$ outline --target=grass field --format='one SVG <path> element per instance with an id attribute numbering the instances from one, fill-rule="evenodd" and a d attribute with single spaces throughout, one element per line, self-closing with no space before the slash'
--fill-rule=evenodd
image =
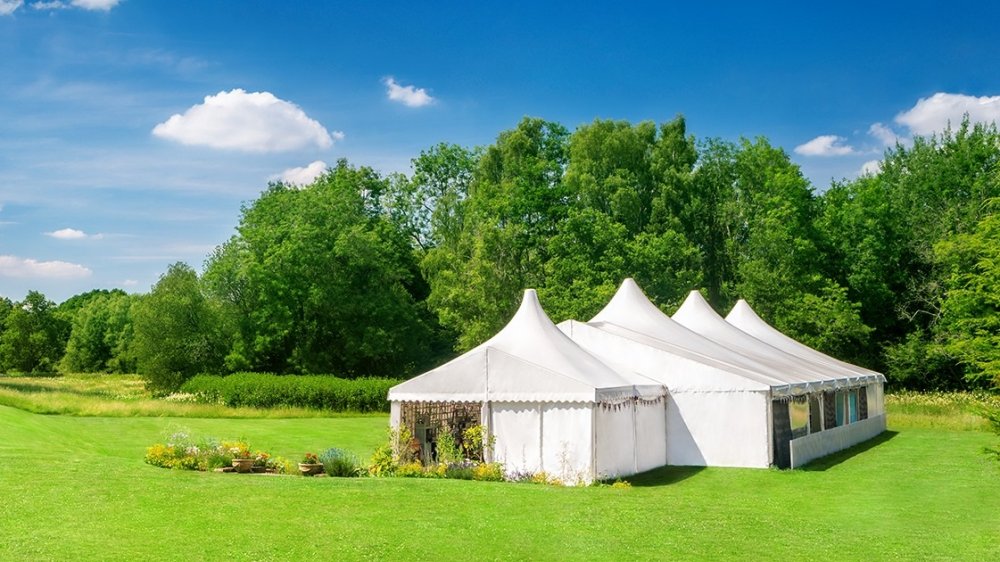
<path id="1" fill-rule="evenodd" d="M 632 489 L 550 487 L 541 485 L 410 479 L 344 479 L 210 474 L 160 469 L 142 463 L 144 448 L 179 428 L 217 437 L 245 437 L 255 446 L 289 458 L 337 445 L 365 455 L 384 439 L 386 420 L 384 416 L 274 419 L 74 416 L 37 414 L 0 405 L 0 560 L 194 560 L 227 558 L 232 560 L 559 559 L 697 559 L 1000 560 L 1000 467 L 980 452 L 996 437 L 983 431 L 898 426 L 890 409 L 890 431 L 878 439 L 797 471 L 666 468 L 632 478 Z"/>

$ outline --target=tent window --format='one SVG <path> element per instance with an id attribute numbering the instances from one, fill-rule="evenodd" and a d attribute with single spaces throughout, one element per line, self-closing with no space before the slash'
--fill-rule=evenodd
<path id="1" fill-rule="evenodd" d="M 809 399 L 809 433 L 815 433 L 822 430 L 822 410 L 820 404 L 819 396 L 814 396 Z"/>
<path id="2" fill-rule="evenodd" d="M 809 404 L 805 401 L 793 401 L 789 403 L 789 415 L 792 439 L 798 438 L 808 434 L 809 422 Z"/>
<path id="3" fill-rule="evenodd" d="M 838 391 L 836 394 L 836 426 L 841 426 L 845 424 L 845 393 Z"/>
<path id="4" fill-rule="evenodd" d="M 858 420 L 858 389 L 853 389 L 848 392 L 848 403 L 849 423 L 856 423 Z"/>

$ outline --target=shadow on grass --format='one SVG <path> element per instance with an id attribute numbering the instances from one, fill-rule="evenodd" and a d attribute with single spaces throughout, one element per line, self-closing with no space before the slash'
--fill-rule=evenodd
<path id="1" fill-rule="evenodd" d="M 796 469 L 804 471 L 824 471 L 850 459 L 859 454 L 863 453 L 884 443 L 894 438 L 899 432 L 887 430 L 873 438 L 848 448 L 814 460 Z"/>
<path id="2" fill-rule="evenodd" d="M 628 481 L 635 487 L 646 487 L 663 486 L 677 483 L 692 477 L 702 471 L 707 467 L 695 466 L 664 466 L 652 470 L 628 477 Z"/>

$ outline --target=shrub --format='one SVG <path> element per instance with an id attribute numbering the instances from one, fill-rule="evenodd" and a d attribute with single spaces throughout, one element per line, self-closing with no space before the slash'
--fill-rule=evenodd
<path id="1" fill-rule="evenodd" d="M 362 469 L 356 456 L 342 449 L 336 448 L 330 448 L 319 456 L 319 461 L 323 464 L 324 470 L 329 476 L 340 477 L 352 477 L 357 476 L 361 473 Z"/>
<path id="2" fill-rule="evenodd" d="M 181 431 L 169 436 L 166 444 L 155 444 L 147 448 L 144 460 L 150 465 L 166 468 L 206 471 L 221 467 L 231 466 L 233 458 L 250 458 L 250 446 L 244 440 L 232 440 L 222 441 L 212 438 L 192 438 L 187 432 Z M 264 466 L 268 466 L 269 454 L 258 450 L 255 459 L 260 459 Z"/>
<path id="3" fill-rule="evenodd" d="M 180 391 L 196 396 L 200 402 L 220 403 L 233 407 L 245 406 L 258 408 L 287 407 L 298 407 L 340 411 L 364 412 L 389 411 L 389 404 L 387 400 L 388 389 L 402 381 L 396 379 L 374 378 L 343 379 L 328 375 L 277 375 L 262 373 L 238 373 L 228 376 L 198 375 L 185 382 Z"/>
<path id="4" fill-rule="evenodd" d="M 392 476 L 395 473 L 398 465 L 394 458 L 392 447 L 387 444 L 381 446 L 376 449 L 371 458 L 368 468 L 368 475 L 376 477 Z"/>
<path id="5" fill-rule="evenodd" d="M 401 465 L 396 468 L 395 475 L 399 477 L 410 478 L 419 478 L 428 476 L 425 472 L 424 468 L 419 462 L 412 462 Z"/>
<path id="6" fill-rule="evenodd" d="M 483 481 L 503 481 L 505 477 L 503 466 L 499 463 L 478 463 L 473 469 L 472 480 Z"/>
<path id="7" fill-rule="evenodd" d="M 444 464 L 456 463 L 463 461 L 461 449 L 449 427 L 445 426 L 439 431 L 437 439 L 436 448 L 437 462 Z"/>

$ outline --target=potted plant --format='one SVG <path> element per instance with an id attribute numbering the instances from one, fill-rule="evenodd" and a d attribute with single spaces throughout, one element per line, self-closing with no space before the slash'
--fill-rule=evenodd
<path id="1" fill-rule="evenodd" d="M 304 456 L 302 461 L 299 462 L 298 467 L 303 476 L 309 476 L 321 473 L 323 469 L 323 464 L 319 462 L 318 455 L 307 451 Z"/>
<path id="2" fill-rule="evenodd" d="M 266 452 L 262 451 L 258 451 L 253 458 L 252 471 L 255 473 L 262 473 L 266 472 L 270 459 L 270 455 Z"/>
<path id="3" fill-rule="evenodd" d="M 247 473 L 251 472 L 254 463 L 254 459 L 251 454 L 249 447 L 245 443 L 241 443 L 229 449 L 233 456 L 232 465 L 238 473 Z"/>

